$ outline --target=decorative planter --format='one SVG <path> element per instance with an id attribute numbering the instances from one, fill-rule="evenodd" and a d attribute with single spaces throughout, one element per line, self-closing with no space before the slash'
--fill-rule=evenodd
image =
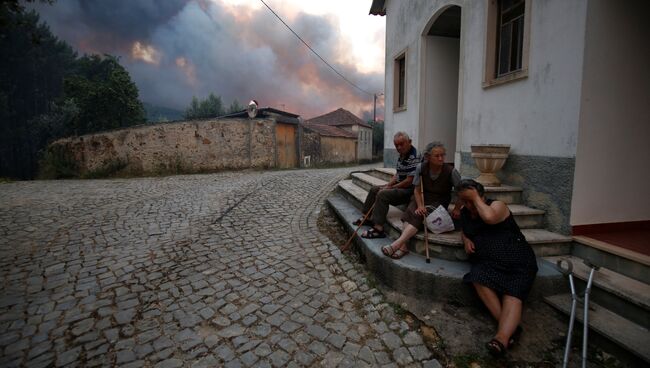
<path id="1" fill-rule="evenodd" d="M 471 145 L 471 156 L 475 161 L 477 167 L 481 173 L 475 180 L 484 185 L 485 186 L 500 186 L 501 184 L 500 180 L 496 177 L 495 173 L 499 171 L 503 166 L 508 156 L 510 148 L 510 145 L 489 144 L 484 144 L 480 145 Z"/>

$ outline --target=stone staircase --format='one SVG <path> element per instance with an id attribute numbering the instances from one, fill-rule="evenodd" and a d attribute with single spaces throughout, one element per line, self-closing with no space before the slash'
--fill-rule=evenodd
<path id="1" fill-rule="evenodd" d="M 631 252 L 583 237 L 575 237 L 571 255 L 543 257 L 546 262 L 555 263 L 561 259 L 572 261 L 576 290 L 580 297 L 577 308 L 577 320 L 581 325 L 583 318 L 583 297 L 590 270 L 584 261 L 586 260 L 601 267 L 594 275 L 589 300 L 589 328 L 602 340 L 609 345 L 610 349 L 623 355 L 631 366 L 650 366 L 650 257 Z M 571 305 L 571 293 L 564 292 L 543 297 L 547 303 L 569 317 Z M 579 339 L 574 339 L 574 347 L 581 343 Z"/>
<path id="2" fill-rule="evenodd" d="M 366 266 L 382 284 L 403 294 L 432 301 L 472 303 L 478 301 L 471 286 L 462 283 L 462 278 L 470 269 L 460 236 L 460 231 L 456 231 L 437 235 L 430 233 L 428 240 L 431 263 L 425 263 L 425 244 L 423 232 L 418 233 L 409 244 L 410 254 L 399 260 L 394 260 L 383 255 L 380 248 L 391 243 L 402 232 L 402 223 L 400 219 L 404 209 L 391 206 L 388 213 L 386 231 L 390 237 L 382 239 L 366 239 L 355 236 L 355 241 L 366 261 Z M 529 242 L 538 256 L 553 256 L 570 254 L 571 238 L 542 229 L 543 211 L 530 208 L 522 204 L 522 188 L 503 186 L 498 188 L 485 188 L 491 198 L 502 200 L 509 205 Z M 339 182 L 337 190 L 328 198 L 328 202 L 350 234 L 356 227 L 350 223 L 362 216 L 361 208 L 370 187 L 386 183 L 395 172 L 394 169 L 380 168 L 369 171 L 352 173 L 348 179 Z M 556 293 L 566 292 L 567 285 L 561 273 L 550 263 L 538 257 L 539 273 L 529 298 L 540 299 L 552 291 Z"/>
<path id="3" fill-rule="evenodd" d="M 581 260 L 585 259 L 603 267 L 595 274 L 590 301 L 590 328 L 607 347 L 626 358 L 633 366 L 650 364 L 650 336 L 648 332 L 650 301 L 649 273 L 650 259 L 640 259 L 628 255 L 612 254 L 608 247 L 581 241 L 580 237 L 574 238 L 544 230 L 544 211 L 528 207 L 523 203 L 522 188 L 508 186 L 486 187 L 486 197 L 506 202 L 538 258 L 539 271 L 529 299 L 544 301 L 561 312 L 569 314 L 571 301 L 567 278 L 556 267 L 557 259 L 565 258 L 573 262 L 577 291 L 584 291 L 588 268 Z M 416 235 L 409 245 L 411 253 L 397 261 L 384 256 L 380 250 L 381 246 L 390 244 L 402 231 L 401 215 L 404 209 L 391 206 L 388 213 L 388 223 L 385 229 L 390 238 L 380 239 L 365 239 L 355 236 L 355 241 L 366 261 L 367 268 L 386 286 L 403 294 L 432 301 L 468 303 L 476 303 L 478 299 L 470 287 L 462 283 L 462 277 L 470 268 L 462 243 L 459 231 L 436 235 L 430 233 L 428 240 L 431 263 L 425 263 L 425 244 L 423 231 Z M 369 189 L 374 185 L 380 185 L 388 181 L 396 170 L 387 168 L 380 168 L 369 171 L 351 173 L 350 178 L 339 182 L 337 189 L 328 199 L 328 203 L 350 233 L 357 228 L 350 223 L 362 215 L 361 208 Z M 578 322 L 582 320 L 582 304 L 578 308 Z M 580 346 L 581 341 L 574 337 L 573 346 Z M 581 330 L 580 324 L 576 324 L 575 331 Z"/>
<path id="4" fill-rule="evenodd" d="M 544 211 L 528 207 L 522 204 L 522 189 L 517 187 L 502 186 L 500 187 L 486 187 L 486 195 L 490 198 L 500 200 L 507 203 L 523 233 L 538 257 L 555 255 L 570 254 L 572 238 L 558 234 L 543 229 Z M 368 191 L 372 186 L 386 183 L 394 173 L 394 169 L 383 168 L 365 173 L 351 173 L 351 179 L 341 181 L 338 186 L 339 192 L 349 200 L 356 208 L 361 209 Z M 443 234 L 429 234 L 429 251 L 431 256 L 452 261 L 463 261 L 467 260 L 461 239 L 460 230 Z M 387 233 L 392 237 L 398 237 L 402 230 L 401 216 L 403 208 L 391 207 L 388 214 L 388 225 Z M 420 232 L 409 246 L 410 250 L 423 255 L 425 251 L 424 233 Z M 453 210 L 453 202 L 448 210 Z"/>

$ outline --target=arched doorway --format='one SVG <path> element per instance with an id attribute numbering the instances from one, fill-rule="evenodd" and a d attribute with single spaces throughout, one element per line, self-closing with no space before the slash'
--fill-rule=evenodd
<path id="1" fill-rule="evenodd" d="M 452 5 L 441 9 L 433 15 L 422 33 L 421 84 L 420 129 L 423 145 L 421 149 L 430 141 L 437 140 L 445 144 L 448 154 L 447 161 L 454 161 L 459 168 L 460 162 L 460 147 L 457 148 L 458 121 L 459 101 L 459 71 L 461 27 L 461 6 Z"/>

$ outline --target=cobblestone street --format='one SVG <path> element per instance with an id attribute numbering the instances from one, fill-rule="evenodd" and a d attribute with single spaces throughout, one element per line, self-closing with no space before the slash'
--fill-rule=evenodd
<path id="1" fill-rule="evenodd" d="M 324 198 L 353 168 L 334 169 L 219 173 L 220 174 L 108 180 L 19 182 L 0 184 L 0 346 L 2 367 L 95 366 L 153 367 L 346 366 L 439 366 L 417 331 L 413 331 L 365 278 L 362 268 L 342 256 L 336 245 L 318 231 L 317 221 Z"/>

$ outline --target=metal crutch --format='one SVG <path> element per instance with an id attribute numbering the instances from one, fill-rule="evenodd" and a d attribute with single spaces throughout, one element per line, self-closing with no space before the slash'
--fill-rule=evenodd
<path id="1" fill-rule="evenodd" d="M 573 263 L 569 260 L 561 259 L 557 261 L 557 266 L 563 274 L 568 275 L 572 296 L 572 303 L 570 317 L 569 328 L 567 334 L 567 339 L 563 361 L 563 368 L 567 367 L 572 335 L 575 319 L 575 312 L 578 299 L 578 295 L 575 289 L 575 286 L 573 278 Z M 587 354 L 588 328 L 588 319 L 589 297 L 594 274 L 600 267 L 593 264 L 587 260 L 583 262 L 591 269 L 588 279 L 584 297 L 583 333 L 582 367 L 586 368 Z M 567 270 L 565 271 L 562 267 L 563 262 L 567 262 Z"/>
<path id="2" fill-rule="evenodd" d="M 566 368 L 568 364 L 569 353 L 571 344 L 572 334 L 573 329 L 575 320 L 575 313 L 577 302 L 578 297 L 576 292 L 573 277 L 573 265 L 571 261 L 565 259 L 561 259 L 557 261 L 557 266 L 563 274 L 568 276 L 570 285 L 572 301 L 570 313 L 569 326 L 568 328 L 566 344 L 564 354 L 562 367 Z M 562 266 L 563 261 L 567 264 L 566 272 Z"/>

